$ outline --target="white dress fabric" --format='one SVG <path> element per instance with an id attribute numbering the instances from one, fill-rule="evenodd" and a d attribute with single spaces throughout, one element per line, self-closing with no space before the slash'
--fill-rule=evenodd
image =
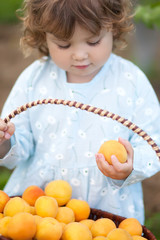
<path id="1" fill-rule="evenodd" d="M 156 154 L 148 143 L 139 136 L 121 124 L 111 119 L 68 106 L 47 104 L 33 107 L 10 120 L 15 123 L 16 129 L 15 133 L 11 139 L 12 146 L 9 152 L 4 158 L 0 160 L 0 165 L 14 170 L 12 175 L 9 180 L 4 189 L 10 195 L 20 195 L 30 185 L 38 185 L 44 189 L 45 185 L 49 182 L 56 179 L 63 179 L 67 181 L 71 184 L 73 191 L 72 198 L 76 198 L 85 200 L 89 203 L 90 207 L 100 209 L 126 217 L 136 217 L 143 225 L 144 221 L 144 208 L 141 181 L 157 173 L 160 169 L 160 163 Z M 159 146 L 160 142 L 160 110 L 159 103 L 153 89 L 148 80 L 141 70 L 131 62 L 113 54 L 112 53 L 109 59 L 99 72 L 90 82 L 78 84 L 67 82 L 66 73 L 55 65 L 50 57 L 36 61 L 24 70 L 16 82 L 5 104 L 1 117 L 3 118 L 18 107 L 29 102 L 41 99 L 50 98 L 56 98 L 77 101 L 107 110 L 119 115 L 130 120 L 148 133 Z M 118 139 L 119 136 L 130 141 L 134 149 L 134 168 L 130 176 L 123 181 L 110 179 L 101 173 L 96 164 L 95 155 L 104 141 L 111 139 Z"/>

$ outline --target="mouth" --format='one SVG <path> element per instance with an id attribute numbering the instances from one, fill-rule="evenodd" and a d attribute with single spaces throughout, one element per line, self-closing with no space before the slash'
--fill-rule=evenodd
<path id="1" fill-rule="evenodd" d="M 90 64 L 86 65 L 74 65 L 75 68 L 80 69 L 84 69 L 88 68 Z"/>

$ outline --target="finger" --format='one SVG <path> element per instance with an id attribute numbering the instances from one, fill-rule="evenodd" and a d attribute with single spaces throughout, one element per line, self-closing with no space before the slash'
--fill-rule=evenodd
<path id="1" fill-rule="evenodd" d="M 0 131 L 0 139 L 4 138 L 5 133 L 3 132 L 5 131 Z"/>
<path id="2" fill-rule="evenodd" d="M 119 137 L 118 141 L 124 146 L 127 152 L 128 156 L 128 160 L 133 160 L 133 154 L 134 154 L 132 146 L 129 141 L 126 140 Z"/>
<path id="3" fill-rule="evenodd" d="M 106 176 L 110 176 L 111 171 L 113 171 L 113 166 L 108 163 L 105 159 L 103 154 L 98 154 L 100 153 L 96 154 L 96 159 L 97 165 L 100 171 Z"/>
<path id="4" fill-rule="evenodd" d="M 0 130 L 2 131 L 6 131 L 7 129 L 7 125 L 1 118 L 0 121 Z"/>
<path id="5" fill-rule="evenodd" d="M 6 131 L 4 136 L 6 140 L 7 139 L 11 139 L 10 138 L 13 134 L 15 130 L 15 125 L 13 123 L 9 122 L 7 125 L 7 131 Z"/>
<path id="6" fill-rule="evenodd" d="M 111 157 L 111 161 L 114 168 L 115 169 L 118 171 L 120 171 L 121 170 L 123 166 L 122 167 L 122 162 L 121 164 L 115 155 L 112 155 Z"/>

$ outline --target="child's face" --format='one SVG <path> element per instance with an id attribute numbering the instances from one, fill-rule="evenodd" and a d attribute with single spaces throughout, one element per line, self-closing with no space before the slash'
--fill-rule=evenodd
<path id="1" fill-rule="evenodd" d="M 112 33 L 106 30 L 102 30 L 99 35 L 95 36 L 86 30 L 87 29 L 82 28 L 78 25 L 76 25 L 75 31 L 72 37 L 69 41 L 63 41 L 56 38 L 51 33 L 46 33 L 46 39 L 50 55 L 53 60 L 57 66 L 66 71 L 67 75 L 67 81 L 74 83 L 80 83 L 89 82 L 99 71 L 104 64 L 108 59 L 112 51 L 113 39 Z"/>

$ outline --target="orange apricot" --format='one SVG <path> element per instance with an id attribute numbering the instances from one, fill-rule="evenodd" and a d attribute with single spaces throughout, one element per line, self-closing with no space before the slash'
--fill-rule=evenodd
<path id="1" fill-rule="evenodd" d="M 16 240 L 29 240 L 33 238 L 35 236 L 36 232 L 36 224 L 34 216 L 32 214 L 24 212 L 19 212 L 21 213 L 18 213 L 12 217 L 8 224 L 8 235 L 11 239 Z"/>
<path id="2" fill-rule="evenodd" d="M 66 207 L 68 207 L 72 209 L 75 215 L 75 221 L 80 221 L 88 218 L 90 213 L 90 207 L 88 203 L 84 200 L 76 199 L 71 199 L 66 205 Z"/>
<path id="3" fill-rule="evenodd" d="M 67 181 L 63 180 L 54 180 L 50 182 L 46 185 L 44 192 L 45 191 L 46 196 L 54 197 L 57 201 L 59 206 L 67 205 L 65 204 L 71 199 L 72 193 L 72 188 L 71 186 Z"/>
<path id="4" fill-rule="evenodd" d="M 51 217 L 55 218 L 57 214 L 58 210 L 58 204 L 55 198 L 54 198 L 47 196 L 42 196 L 38 198 L 35 203 L 36 214 L 42 217 Z"/>
<path id="5" fill-rule="evenodd" d="M 142 234 L 143 229 L 141 223 L 135 218 L 127 218 L 125 219 L 121 222 L 120 223 L 118 227 L 124 229 L 129 232 L 133 237 L 133 235 L 137 235 L 141 236 Z"/>
<path id="6" fill-rule="evenodd" d="M 101 145 L 101 146 L 98 152 L 98 153 L 102 153 L 104 156 L 106 161 L 110 164 L 112 164 L 111 157 L 113 155 L 115 155 L 119 161 L 119 162 L 123 163 L 127 161 L 127 152 L 124 146 L 119 142 L 115 140 L 110 140 L 105 142 Z"/>
<path id="7" fill-rule="evenodd" d="M 7 193 L 3 192 L 5 191 L 0 190 L 0 213 L 2 213 L 6 204 L 9 200 L 10 198 Z"/>
<path id="8" fill-rule="evenodd" d="M 35 185 L 30 185 L 32 186 L 27 187 L 24 191 L 22 195 L 22 197 L 29 205 L 34 206 L 35 203 L 38 197 L 39 198 L 40 196 L 44 196 L 45 194 L 43 190 L 39 187 Z"/>

